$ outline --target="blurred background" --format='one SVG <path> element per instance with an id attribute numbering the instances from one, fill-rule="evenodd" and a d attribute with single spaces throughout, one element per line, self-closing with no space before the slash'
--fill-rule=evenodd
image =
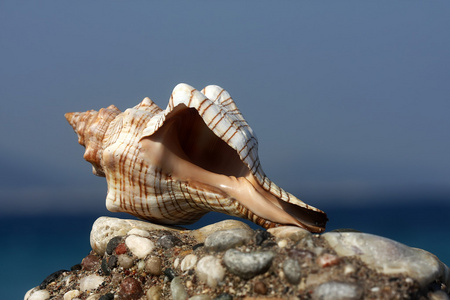
<path id="1" fill-rule="evenodd" d="M 0 4 L 0 52 L 2 60 L 0 71 L 0 230 L 4 240 L 0 251 L 5 262 L 0 272 L 0 299 L 21 299 L 27 290 L 39 284 L 50 273 L 78 263 L 90 251 L 89 232 L 93 221 L 100 215 L 113 215 L 105 209 L 106 179 L 92 176 L 90 164 L 83 160 L 84 147 L 78 145 L 76 135 L 64 118 L 64 112 L 98 109 L 114 104 L 122 110 L 134 106 L 147 96 L 162 108 L 166 107 L 172 90 L 177 83 L 184 82 L 200 89 L 209 84 L 218 84 L 229 92 L 259 139 L 259 153 L 265 173 L 276 183 L 302 200 L 327 212 L 330 220 L 328 230 L 349 227 L 395 239 L 403 243 L 430 251 L 449 265 L 450 154 L 450 36 L 450 1 L 388 1 L 365 2 L 355 1 L 291 1 L 281 2 L 261 1 L 229 2 L 183 1 L 20 1 L 2 0 Z M 214 214 L 206 217 L 197 226 L 226 217 Z"/>

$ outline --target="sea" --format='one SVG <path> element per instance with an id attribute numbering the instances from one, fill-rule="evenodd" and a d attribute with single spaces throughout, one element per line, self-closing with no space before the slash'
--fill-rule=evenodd
<path id="1" fill-rule="evenodd" d="M 88 214 L 64 215 L 6 216 L 0 217 L 0 299 L 9 300 L 23 299 L 26 292 L 30 289 L 40 284 L 45 277 L 58 270 L 69 269 L 80 262 L 91 250 L 89 236 L 92 224 L 100 215 Z M 433 204 L 426 201 L 419 203 L 391 205 L 387 204 L 376 206 L 360 206 L 322 207 L 327 213 L 330 220 L 327 226 L 327 231 L 343 228 L 349 228 L 386 237 L 410 246 L 424 249 L 436 255 L 441 261 L 450 267 L 450 224 L 449 220 L 450 204 Z M 209 213 L 198 222 L 187 227 L 191 229 L 198 228 L 208 224 L 229 218 L 229 216 L 217 213 Z M 129 214 L 112 214 L 108 215 L 123 218 L 130 218 Z M 255 230 L 260 227 L 248 222 Z"/>

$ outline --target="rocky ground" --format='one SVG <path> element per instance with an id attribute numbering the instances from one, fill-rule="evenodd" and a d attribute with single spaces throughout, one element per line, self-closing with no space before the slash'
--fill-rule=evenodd
<path id="1" fill-rule="evenodd" d="M 60 270 L 47 277 L 40 286 L 32 289 L 25 295 L 25 300 L 70 299 L 106 300 L 111 299 L 147 300 L 156 299 L 357 299 L 450 299 L 448 292 L 450 270 L 433 255 L 421 249 L 415 249 L 382 237 L 356 232 L 333 232 L 317 235 L 295 227 L 281 227 L 265 231 L 251 229 L 242 222 L 230 220 L 221 222 L 192 231 L 150 224 L 145 222 L 102 217 L 95 222 L 91 234 L 92 252 L 69 270 Z"/>

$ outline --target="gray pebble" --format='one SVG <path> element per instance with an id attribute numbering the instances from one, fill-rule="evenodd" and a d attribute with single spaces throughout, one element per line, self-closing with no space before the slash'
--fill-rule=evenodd
<path id="1" fill-rule="evenodd" d="M 171 282 L 170 287 L 172 295 L 172 299 L 177 300 L 184 300 L 188 298 L 188 295 L 186 290 L 181 281 L 180 277 L 174 277 L 172 281 Z"/>
<path id="2" fill-rule="evenodd" d="M 265 273 L 270 267 L 272 261 L 275 256 L 273 252 L 267 251 L 258 251 L 254 252 L 246 253 L 241 252 L 235 249 L 230 249 L 223 255 L 223 261 L 227 268 L 230 272 L 241 277 L 245 279 L 249 279 L 259 274 Z"/>
<path id="3" fill-rule="evenodd" d="M 321 284 L 315 288 L 311 298 L 314 300 L 356 300 L 361 298 L 363 290 L 359 286 L 355 284 L 332 281 Z"/>
<path id="4" fill-rule="evenodd" d="M 122 242 L 123 238 L 122 236 L 117 236 L 113 238 L 112 238 L 108 243 L 106 247 L 106 252 L 108 255 L 112 255 L 113 252 L 118 245 L 119 244 Z"/>
<path id="5" fill-rule="evenodd" d="M 224 251 L 228 249 L 242 245 L 251 240 L 253 235 L 253 232 L 254 231 L 242 228 L 238 228 L 236 229 L 231 229 L 227 230 L 217 231 L 208 236 L 205 241 L 205 246 L 208 250 L 219 251 Z"/>
<path id="6" fill-rule="evenodd" d="M 297 261 L 299 260 L 287 258 L 283 263 L 283 271 L 285 275 L 287 280 L 292 284 L 297 284 L 300 282 L 301 274 L 301 268 L 299 262 Z"/>
<path id="7" fill-rule="evenodd" d="M 173 235 L 165 235 L 158 239 L 157 244 L 166 249 L 170 249 L 174 247 L 176 245 L 181 243 L 181 240 L 177 237 Z"/>

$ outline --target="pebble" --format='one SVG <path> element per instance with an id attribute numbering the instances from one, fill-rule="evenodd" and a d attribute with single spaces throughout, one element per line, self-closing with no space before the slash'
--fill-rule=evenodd
<path id="1" fill-rule="evenodd" d="M 189 298 L 189 300 L 211 300 L 211 297 L 208 295 L 203 294 L 201 295 L 196 295 L 192 297 Z"/>
<path id="2" fill-rule="evenodd" d="M 249 279 L 257 275 L 266 272 L 270 268 L 272 260 L 275 256 L 273 252 L 267 251 L 257 251 L 248 253 L 244 253 L 239 251 L 235 249 L 230 249 L 225 252 L 223 259 L 224 263 L 230 272 L 239 276 L 245 279 Z"/>
<path id="3" fill-rule="evenodd" d="M 401 273 L 418 281 L 422 288 L 424 287 L 435 279 L 441 276 L 447 277 L 446 282 L 448 279 L 449 269 L 432 254 L 422 249 L 412 248 L 398 242 L 382 237 L 370 234 L 354 232 L 347 232 L 341 233 L 333 232 L 329 232 L 322 235 L 322 236 L 336 252 L 340 256 L 356 256 L 359 258 L 371 268 L 379 272 L 386 274 L 396 274 Z"/>
<path id="4" fill-rule="evenodd" d="M 311 298 L 314 300 L 356 300 L 361 298 L 362 294 L 362 289 L 355 284 L 332 281 L 330 282 L 322 283 L 315 288 Z"/>
<path id="5" fill-rule="evenodd" d="M 162 274 L 162 262 L 161 258 L 152 256 L 148 258 L 145 265 L 145 269 L 149 274 L 158 276 Z"/>
<path id="6" fill-rule="evenodd" d="M 118 255 L 127 253 L 128 251 L 128 249 L 125 243 L 120 243 L 115 249 L 115 253 Z"/>
<path id="7" fill-rule="evenodd" d="M 97 294 L 96 294 L 92 294 L 85 299 L 87 300 L 106 300 L 108 299 L 104 299 L 100 298 L 104 296 Z M 110 300 L 109 298 L 108 300 Z"/>
<path id="8" fill-rule="evenodd" d="M 267 287 L 265 283 L 261 281 L 259 281 L 254 284 L 254 292 L 258 294 L 265 295 L 266 295 L 268 291 Z"/>
<path id="9" fill-rule="evenodd" d="M 150 233 L 148 231 L 137 228 L 134 228 L 127 232 L 129 233 L 126 234 L 131 235 L 135 235 L 148 238 L 149 236 L 150 238 Z"/>
<path id="10" fill-rule="evenodd" d="M 271 228 L 266 231 L 268 232 L 274 236 L 279 239 L 288 239 L 297 242 L 305 238 L 305 237 L 309 237 L 311 234 L 310 232 L 302 228 L 300 228 L 296 226 L 281 226 L 279 227 Z"/>
<path id="11" fill-rule="evenodd" d="M 171 282 L 170 286 L 172 297 L 173 300 L 185 300 L 188 298 L 188 294 L 184 286 L 183 285 L 181 280 L 180 277 L 175 277 Z"/>
<path id="12" fill-rule="evenodd" d="M 292 284 L 297 284 L 300 282 L 301 274 L 301 268 L 299 263 L 298 260 L 289 258 L 283 262 L 283 266 L 282 266 L 284 274 L 287 280 Z"/>
<path id="13" fill-rule="evenodd" d="M 90 243 L 92 248 L 97 254 L 102 255 L 105 253 L 106 247 L 108 242 L 113 238 L 117 236 L 123 236 L 127 234 L 131 229 L 136 228 L 147 231 L 155 230 L 176 231 L 182 231 L 181 228 L 170 227 L 161 225 L 153 224 L 148 222 L 130 219 L 122 219 L 110 217 L 99 217 L 94 223 L 91 231 L 90 238 Z"/>
<path id="14" fill-rule="evenodd" d="M 178 237 L 171 235 L 165 235 L 158 239 L 157 244 L 161 246 L 162 248 L 169 249 L 173 248 L 176 244 L 177 245 L 181 243 L 181 241 Z"/>
<path id="15" fill-rule="evenodd" d="M 47 285 L 54 281 L 58 279 L 58 277 L 63 273 L 68 271 L 66 270 L 60 270 L 53 273 L 46 277 L 43 281 L 39 286 L 40 289 L 44 289 L 48 286 Z"/>
<path id="16" fill-rule="evenodd" d="M 46 300 L 50 298 L 50 293 L 46 290 L 36 290 L 32 289 L 26 294 L 24 299 L 27 300 Z"/>
<path id="17" fill-rule="evenodd" d="M 211 255 L 208 255 L 199 260 L 196 269 L 196 273 L 198 277 L 201 281 L 205 282 L 212 288 L 216 287 L 218 283 L 222 282 L 225 275 L 225 270 L 222 265 L 220 259 L 217 258 Z"/>
<path id="18" fill-rule="evenodd" d="M 255 244 L 259 246 L 263 244 L 264 241 L 268 239 L 271 235 L 268 231 L 260 230 L 256 230 L 256 233 L 254 238 L 255 240 Z"/>
<path id="19" fill-rule="evenodd" d="M 80 291 L 78 290 L 71 290 L 67 292 L 66 292 L 63 297 L 64 300 L 71 300 L 79 296 L 80 295 Z"/>
<path id="20" fill-rule="evenodd" d="M 117 236 L 110 239 L 110 240 L 107 244 L 106 248 L 106 252 L 108 255 L 112 255 L 113 252 L 116 248 L 122 241 L 123 237 L 121 236 Z"/>
<path id="21" fill-rule="evenodd" d="M 159 286 L 155 286 L 155 285 L 149 288 L 146 294 L 147 300 L 159 300 L 161 297 L 162 288 Z"/>
<path id="22" fill-rule="evenodd" d="M 338 264 L 340 260 L 338 256 L 328 253 L 324 253 L 318 257 L 316 261 L 319 266 L 323 267 L 327 267 L 331 266 L 336 265 Z"/>
<path id="23" fill-rule="evenodd" d="M 125 239 L 125 243 L 128 248 L 136 257 L 141 258 L 145 258 L 155 247 L 154 243 L 150 240 L 150 239 L 135 235 L 130 235 Z"/>
<path id="24" fill-rule="evenodd" d="M 169 281 L 173 280 L 173 278 L 177 277 L 177 273 L 171 268 L 168 268 L 164 270 L 164 274 L 169 280 Z"/>
<path id="25" fill-rule="evenodd" d="M 249 229 L 239 228 L 234 229 L 224 230 L 217 231 L 208 236 L 205 240 L 205 248 L 209 250 L 218 251 L 224 251 L 244 244 L 251 240 L 253 236 L 253 231 Z"/>
<path id="26" fill-rule="evenodd" d="M 131 277 L 128 277 L 124 279 L 120 285 L 120 288 L 118 294 L 119 294 L 119 298 L 123 300 L 136 300 L 140 298 L 143 294 L 143 291 L 140 282 L 135 279 Z"/>
<path id="27" fill-rule="evenodd" d="M 83 277 L 79 282 L 80 286 L 80 290 L 83 292 L 97 289 L 104 281 L 104 277 L 96 275 L 88 275 L 90 276 Z"/>
<path id="28" fill-rule="evenodd" d="M 196 239 L 199 243 L 203 243 L 208 236 L 217 231 L 227 230 L 239 228 L 251 230 L 251 228 L 246 224 L 240 221 L 228 219 L 228 220 L 221 221 L 210 225 L 205 226 L 201 228 L 194 230 L 189 233 L 189 237 L 190 236 Z"/>
<path id="29" fill-rule="evenodd" d="M 110 293 L 106 293 L 106 294 L 101 296 L 99 299 L 100 300 L 114 300 L 114 294 Z"/>
<path id="30" fill-rule="evenodd" d="M 125 269 L 128 269 L 132 267 L 133 265 L 133 259 L 127 255 L 126 254 L 122 254 L 122 255 L 117 256 L 117 264 L 121 267 Z"/>
<path id="31" fill-rule="evenodd" d="M 213 299 L 216 300 L 233 300 L 233 298 L 230 294 L 226 293 L 222 293 L 224 294 L 221 294 L 215 298 Z"/>
<path id="32" fill-rule="evenodd" d="M 191 269 L 194 268 L 197 263 L 198 259 L 196 255 L 194 254 L 188 254 L 181 262 L 181 263 L 180 267 L 182 271 L 186 271 Z"/>

